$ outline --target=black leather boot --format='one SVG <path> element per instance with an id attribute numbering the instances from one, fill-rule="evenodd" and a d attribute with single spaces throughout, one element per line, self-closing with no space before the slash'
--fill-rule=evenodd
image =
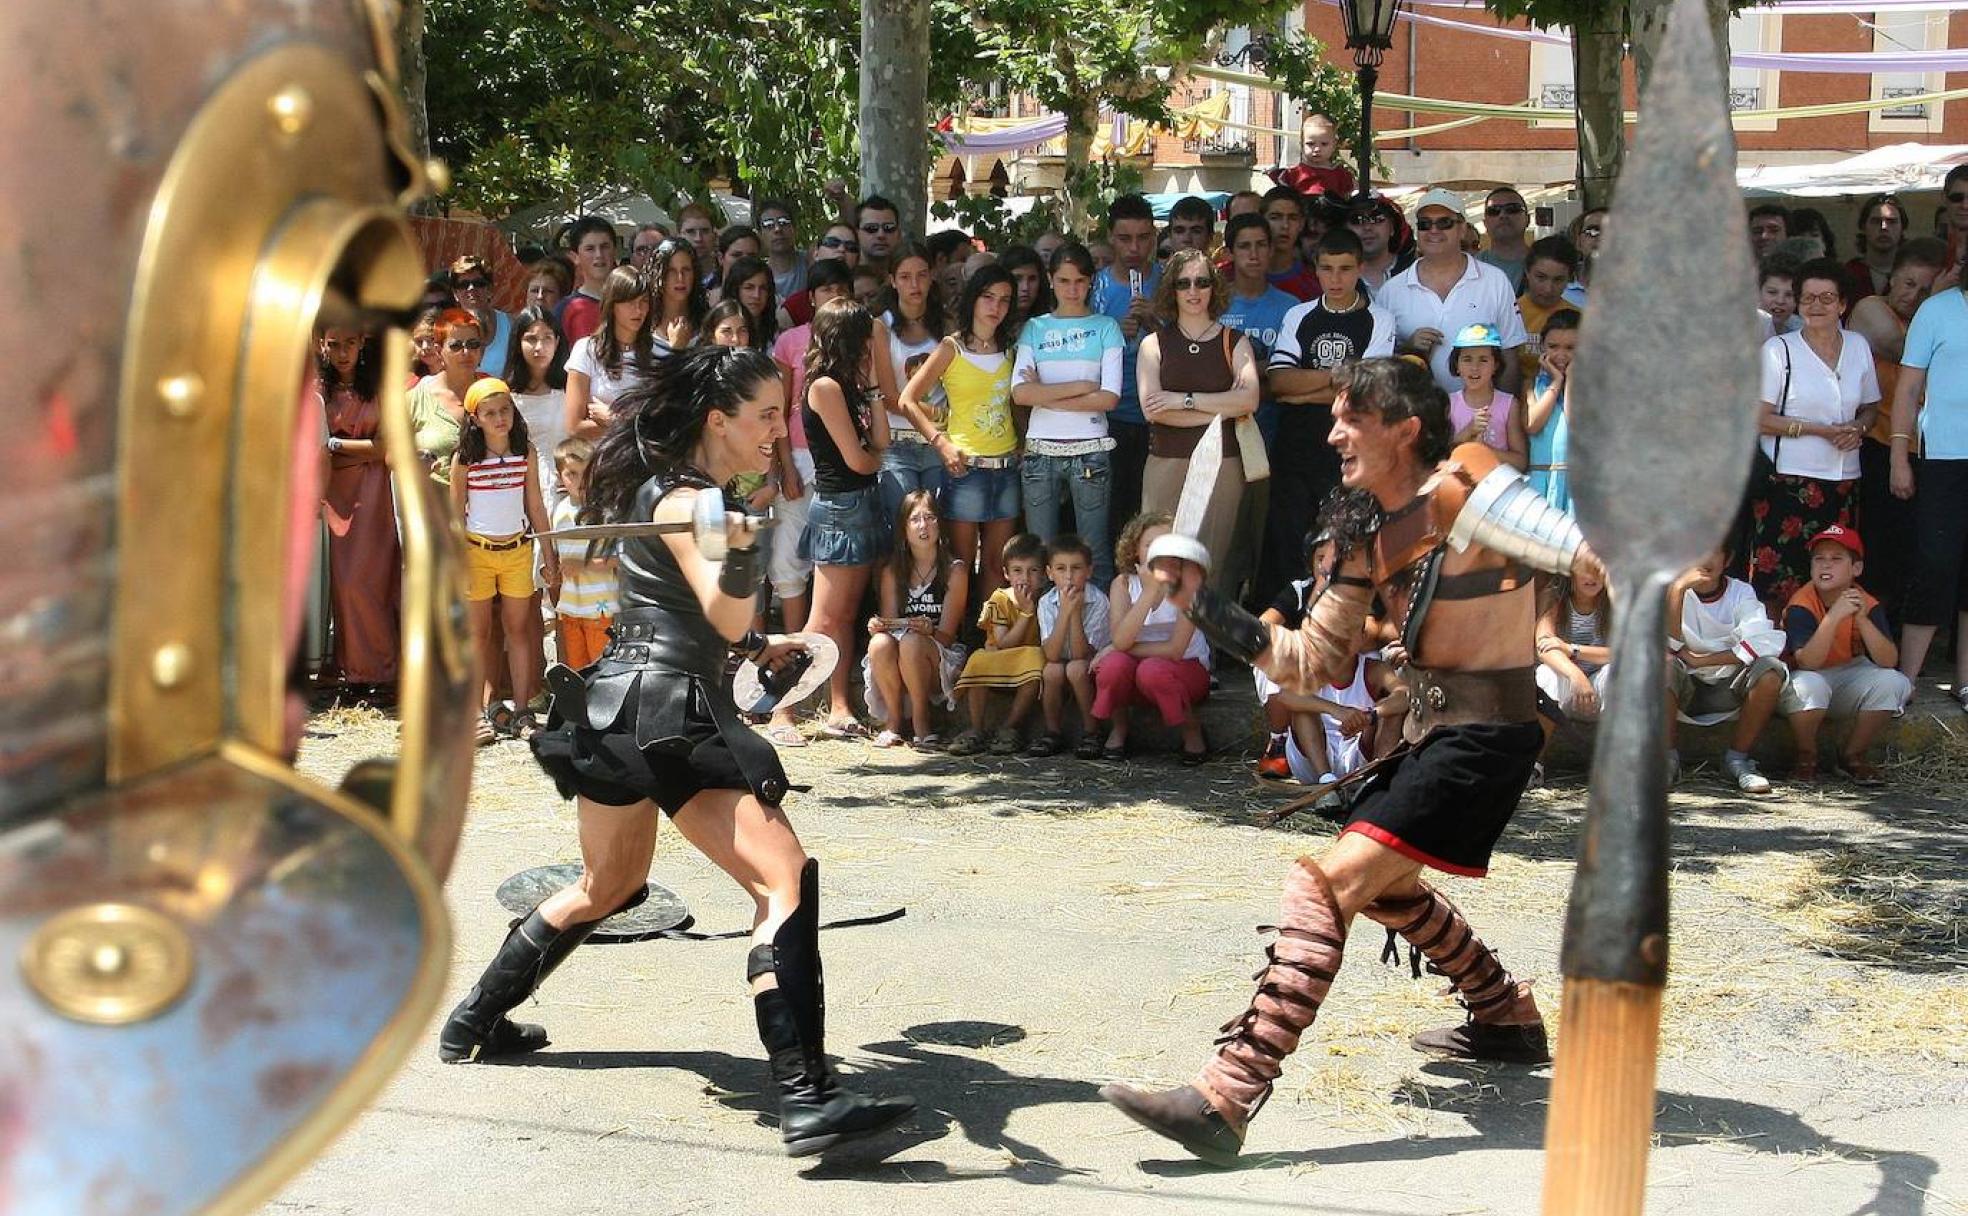
<path id="1" fill-rule="evenodd" d="M 440 1032 L 439 1057 L 445 1063 L 469 1063 L 495 1056 L 531 1052 L 549 1044 L 544 1027 L 511 1021 L 505 1014 L 529 997 L 573 950 L 585 941 L 607 918 L 556 929 L 536 910 L 514 923 L 496 955 L 462 1002 L 452 1010 Z M 616 911 L 623 911 L 644 902 L 646 887 Z"/>
<path id="2" fill-rule="evenodd" d="M 882 1131 L 911 1114 L 917 1106 L 913 1098 L 873 1098 L 840 1087 L 824 1051 L 824 988 L 817 940 L 818 922 L 817 862 L 809 858 L 801 874 L 801 901 L 792 916 L 781 926 L 770 945 L 755 946 L 748 958 L 748 980 L 771 972 L 779 986 L 754 995 L 759 1038 L 767 1051 L 772 1078 L 779 1091 L 782 1138 L 789 1156 L 802 1157 L 820 1153 L 840 1143 Z"/>

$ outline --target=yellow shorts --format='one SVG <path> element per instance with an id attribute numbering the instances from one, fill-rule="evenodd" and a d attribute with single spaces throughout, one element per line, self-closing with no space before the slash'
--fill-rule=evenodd
<path id="1" fill-rule="evenodd" d="M 535 545 L 529 542 L 504 550 L 489 550 L 476 543 L 468 535 L 466 544 L 467 600 L 475 602 L 490 600 L 496 597 L 523 599 L 531 597 L 535 589 L 533 573 Z"/>

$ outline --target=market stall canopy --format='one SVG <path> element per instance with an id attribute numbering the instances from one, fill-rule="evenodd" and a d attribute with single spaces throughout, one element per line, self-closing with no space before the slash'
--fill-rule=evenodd
<path id="1" fill-rule="evenodd" d="M 1934 145 L 1903 143 L 1881 147 L 1847 158 L 1823 164 L 1745 167 L 1738 170 L 1738 182 L 1746 192 L 1756 196 L 1780 194 L 1808 197 L 1829 197 L 1887 192 L 1908 193 L 1940 189 L 1948 170 L 1968 160 L 1968 145 Z"/>

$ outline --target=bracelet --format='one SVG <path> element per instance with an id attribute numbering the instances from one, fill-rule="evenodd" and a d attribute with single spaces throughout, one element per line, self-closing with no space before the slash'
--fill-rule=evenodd
<path id="1" fill-rule="evenodd" d="M 1787 432 L 1787 436 L 1794 439 L 1802 436 L 1803 430 L 1803 426 L 1802 422 L 1794 421 L 1790 423 Z"/>
<path id="2" fill-rule="evenodd" d="M 1905 440 L 1910 442 L 1913 437 L 1911 433 L 1895 431 L 1891 433 L 1890 440 Z"/>

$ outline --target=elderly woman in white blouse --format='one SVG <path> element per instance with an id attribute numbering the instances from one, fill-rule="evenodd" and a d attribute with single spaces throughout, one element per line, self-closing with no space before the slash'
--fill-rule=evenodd
<path id="1" fill-rule="evenodd" d="M 1833 524 L 1853 527 L 1862 438 L 1871 424 L 1881 396 L 1869 344 L 1863 336 L 1840 325 L 1846 290 L 1842 265 L 1828 258 L 1809 261 L 1795 273 L 1795 296 L 1803 328 L 1769 338 L 1763 345 L 1759 427 L 1763 451 L 1775 468 L 1761 485 L 1752 487 L 1752 538 L 1747 561 L 1751 582 L 1763 602 L 1777 612 L 1810 577 L 1809 539 Z"/>

